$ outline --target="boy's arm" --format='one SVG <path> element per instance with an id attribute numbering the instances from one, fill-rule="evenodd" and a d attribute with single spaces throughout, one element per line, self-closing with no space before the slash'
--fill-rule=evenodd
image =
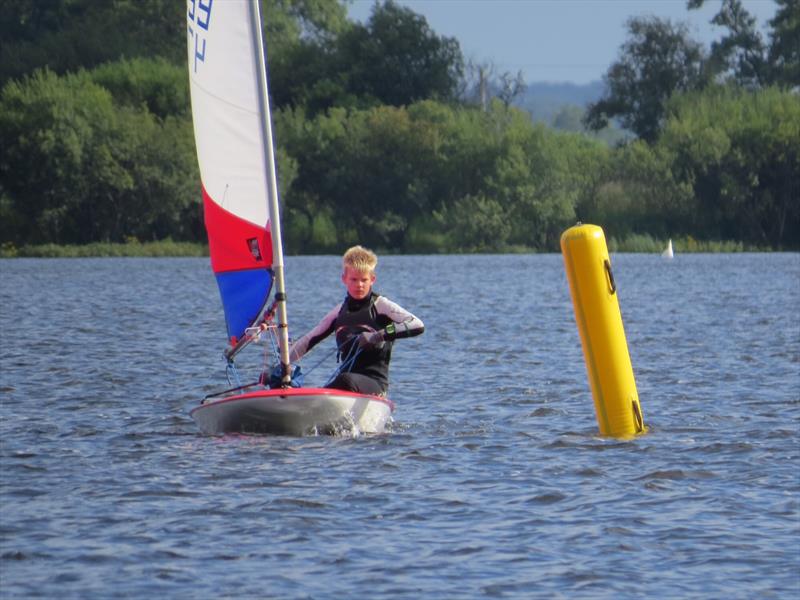
<path id="1" fill-rule="evenodd" d="M 337 305 L 312 329 L 291 345 L 290 352 L 290 362 L 296 362 L 310 350 L 321 341 L 327 337 L 333 332 L 335 320 L 339 312 L 341 305 Z"/>
<path id="2" fill-rule="evenodd" d="M 391 340 L 416 336 L 424 333 L 424 323 L 417 317 L 396 303 L 380 295 L 375 303 L 375 307 L 378 313 L 387 317 L 392 321 L 384 330 L 384 339 Z"/>

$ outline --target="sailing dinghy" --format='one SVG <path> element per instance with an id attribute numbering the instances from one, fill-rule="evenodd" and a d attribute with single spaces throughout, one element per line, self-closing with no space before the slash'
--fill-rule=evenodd
<path id="1" fill-rule="evenodd" d="M 187 0 L 188 63 L 195 138 L 201 177 L 204 212 L 212 268 L 220 291 L 230 345 L 225 351 L 229 380 L 235 387 L 207 397 L 189 413 L 204 434 L 253 433 L 292 435 L 382 432 L 395 407 L 387 398 L 324 388 L 302 388 L 293 380 L 290 362 L 284 272 L 276 173 L 259 5 L 258 0 L 229 0 L 222 2 Z M 275 340 L 277 377 L 260 377 L 257 383 L 240 385 L 233 360 L 244 347 L 262 338 L 262 323 L 268 326 L 265 335 Z"/>

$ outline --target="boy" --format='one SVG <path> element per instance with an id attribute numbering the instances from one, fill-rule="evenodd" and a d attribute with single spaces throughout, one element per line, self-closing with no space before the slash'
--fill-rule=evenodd
<path id="1" fill-rule="evenodd" d="M 393 341 L 397 339 L 416 336 L 423 333 L 424 325 L 421 320 L 395 303 L 371 290 L 376 278 L 377 257 L 373 252 L 360 246 L 354 246 L 346 251 L 343 257 L 343 269 L 342 280 L 347 290 L 346 300 L 334 308 L 309 332 L 302 337 L 291 347 L 290 358 L 292 362 L 299 360 L 305 353 L 334 332 L 340 358 L 344 360 L 358 352 L 349 372 L 340 373 L 328 387 L 366 394 L 385 395 L 388 388 L 389 365 Z"/>

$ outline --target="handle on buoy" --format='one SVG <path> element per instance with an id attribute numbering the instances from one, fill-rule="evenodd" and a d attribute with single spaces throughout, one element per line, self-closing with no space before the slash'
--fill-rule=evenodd
<path id="1" fill-rule="evenodd" d="M 604 264 L 608 279 L 610 288 L 610 293 L 613 295 L 616 291 L 616 286 L 613 274 L 610 263 L 608 259 L 604 260 Z"/>
<path id="2" fill-rule="evenodd" d="M 636 433 L 642 433 L 645 431 L 645 427 L 642 414 L 640 405 L 638 401 L 632 399 L 632 409 L 635 421 Z"/>

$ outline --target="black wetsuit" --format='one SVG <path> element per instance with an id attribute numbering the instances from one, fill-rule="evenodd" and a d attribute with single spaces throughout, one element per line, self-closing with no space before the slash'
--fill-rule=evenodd
<path id="1" fill-rule="evenodd" d="M 385 395 L 389 384 L 389 364 L 391 359 L 392 343 L 395 339 L 417 336 L 425 331 L 423 322 L 415 316 L 387 298 L 372 292 L 362 300 L 357 300 L 348 295 L 343 303 L 331 310 L 315 328 L 301 338 L 292 346 L 291 361 L 296 361 L 317 344 L 331 334 L 335 332 L 340 359 L 346 360 L 353 352 L 356 356 L 350 369 L 338 375 L 328 387 L 370 394 Z M 352 346 L 360 332 L 384 331 L 384 343 L 378 347 L 362 349 L 358 354 Z"/>

